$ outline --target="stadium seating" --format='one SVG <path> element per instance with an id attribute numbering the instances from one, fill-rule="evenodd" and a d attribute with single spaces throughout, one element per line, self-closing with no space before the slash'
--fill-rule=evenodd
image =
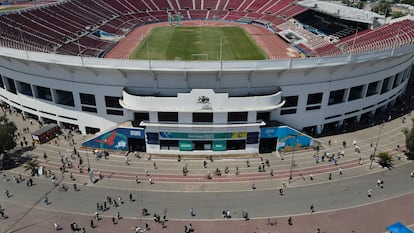
<path id="1" fill-rule="evenodd" d="M 205 19 L 207 16 L 207 11 L 203 10 L 191 10 L 193 11 L 189 11 L 190 18 L 193 19 Z"/>
<path id="2" fill-rule="evenodd" d="M 193 5 L 193 1 L 191 0 L 180 0 L 180 3 L 181 9 L 195 9 Z"/>
<path id="3" fill-rule="evenodd" d="M 319 15 L 308 11 L 304 7 L 294 4 L 294 0 L 101 0 L 97 1 L 69 0 L 44 5 L 14 13 L 3 14 L 0 18 L 0 27 L 2 32 L 0 36 L 2 46 L 36 51 L 51 52 L 73 55 L 98 56 L 114 42 L 103 40 L 91 34 L 98 29 L 114 35 L 124 35 L 137 25 L 168 20 L 168 12 L 175 16 L 179 11 L 183 20 L 190 19 L 218 19 L 236 21 L 244 19 L 255 19 L 272 24 L 276 31 L 291 30 L 306 39 L 294 45 L 309 55 L 314 56 L 330 56 L 351 53 L 361 53 L 401 46 L 413 43 L 414 33 L 414 23 L 410 20 L 404 20 L 387 25 L 374 30 L 366 29 L 357 24 L 353 25 L 330 19 L 328 15 L 326 21 Z M 294 18 L 302 25 L 317 29 L 340 40 L 333 42 L 321 36 L 317 36 L 288 20 Z"/>
<path id="4" fill-rule="evenodd" d="M 262 11 L 265 13 L 269 12 L 273 14 L 283 10 L 287 7 L 292 4 L 292 2 L 288 0 L 280 0 L 273 3 L 273 4 L 268 7 L 270 8 L 266 8 Z"/>
<path id="5" fill-rule="evenodd" d="M 211 10 L 210 12 L 209 10 L 208 19 L 223 19 L 224 17 L 228 12 L 224 11 L 215 10 Z"/>
<path id="6" fill-rule="evenodd" d="M 212 8 L 218 10 L 223 10 L 226 4 L 227 4 L 227 0 L 218 0 L 218 4 L 217 2 L 216 8 Z"/>
<path id="7" fill-rule="evenodd" d="M 194 9 L 204 9 L 203 6 L 202 7 L 204 1 L 202 0 L 194 0 Z"/>
<path id="8" fill-rule="evenodd" d="M 217 9 L 217 5 L 220 1 L 222 4 L 226 2 L 226 0 L 220 0 L 222 1 L 218 0 L 219 1 L 215 0 L 204 0 L 202 1 L 203 5 L 201 9 L 200 7 L 200 9 L 208 10 L 206 9 L 215 10 Z"/>
<path id="9" fill-rule="evenodd" d="M 320 47 L 326 46 L 326 45 L 330 44 L 330 42 L 319 36 L 318 36 L 311 32 L 304 29 L 300 26 L 291 21 L 287 21 L 285 22 L 280 24 L 276 26 L 279 31 L 282 31 L 289 30 L 301 36 L 305 39 L 304 41 L 300 41 L 301 46 L 300 44 L 299 48 L 306 51 L 309 49 L 310 51 Z M 306 49 L 302 47 L 306 47 L 307 49 Z"/>
<path id="10" fill-rule="evenodd" d="M 297 5 L 293 5 L 291 4 L 290 6 L 285 8 L 280 14 L 286 19 L 289 19 L 307 10 L 307 9 L 301 6 Z"/>
<path id="11" fill-rule="evenodd" d="M 125 35 L 136 25 L 169 20 L 167 11 L 174 15 L 179 11 L 182 15 L 182 19 L 219 19 L 237 21 L 244 17 L 254 18 L 266 21 L 276 25 L 285 22 L 285 18 L 281 17 L 280 12 L 287 18 L 294 15 L 305 8 L 293 5 L 293 0 L 169 0 L 102 0 L 96 1 L 74 0 L 68 0 L 48 4 L 25 10 L 5 14 L 0 17 L 0 26 L 2 30 L 1 38 L 4 45 L 18 48 L 23 47 L 28 50 L 54 52 L 63 54 L 93 56 L 97 56 L 110 46 L 113 41 L 106 41 L 91 35 L 98 29 L 114 35 Z"/>
<path id="12" fill-rule="evenodd" d="M 334 45 L 328 45 L 317 49 L 316 51 L 318 56 L 332 56 L 337 55 L 343 53 L 347 54 L 352 53 L 362 53 L 398 47 L 414 43 L 414 21 L 406 19 L 401 21 L 386 25 L 382 27 L 378 28 L 374 30 L 366 30 L 353 36 L 349 36 L 340 41 Z"/>
<path id="13" fill-rule="evenodd" d="M 229 11 L 229 13 L 222 19 L 227 20 L 237 20 L 244 17 L 249 13 L 247 12 L 241 12 L 233 11 Z"/>
<path id="14" fill-rule="evenodd" d="M 237 10 L 243 2 L 243 0 L 228 0 L 227 3 L 226 5 L 225 3 L 224 9 L 226 9 Z"/>
<path id="15" fill-rule="evenodd" d="M 367 28 L 367 24 L 355 22 L 348 21 L 336 18 L 331 16 L 325 15 L 316 12 L 308 11 L 304 13 L 295 16 L 295 20 L 299 22 L 306 27 L 309 27 L 309 30 L 317 29 L 317 31 L 326 35 L 333 36 L 340 39 L 352 34 L 356 34 L 356 31 L 361 31 Z"/>

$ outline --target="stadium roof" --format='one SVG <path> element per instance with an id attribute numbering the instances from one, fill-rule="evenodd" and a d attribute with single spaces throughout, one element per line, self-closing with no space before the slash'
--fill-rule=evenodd
<path id="1" fill-rule="evenodd" d="M 385 18 L 384 16 L 377 14 L 373 12 L 355 8 L 342 5 L 339 3 L 323 1 L 315 0 L 306 0 L 297 2 L 297 4 L 303 6 L 312 10 L 326 14 L 342 19 L 353 21 L 361 22 L 371 24 L 373 24 L 374 19 Z"/>

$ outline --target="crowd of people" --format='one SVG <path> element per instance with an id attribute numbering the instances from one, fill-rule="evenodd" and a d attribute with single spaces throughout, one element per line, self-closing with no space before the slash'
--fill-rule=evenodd
<path id="1" fill-rule="evenodd" d="M 72 169 L 75 163 L 80 173 L 82 173 L 83 159 L 76 147 L 73 147 L 73 152 L 69 154 L 59 152 L 59 158 L 61 165 L 59 169 L 63 177 L 66 173 L 70 172 L 71 181 L 75 180 L 72 174 Z M 96 227 L 98 222 L 103 219 L 100 214 L 112 208 L 116 208 L 124 203 L 120 195 L 116 198 L 108 196 L 101 202 L 97 202 L 95 215 L 91 220 L 91 228 Z M 338 165 L 338 161 L 345 156 L 345 148 L 348 146 L 344 140 L 341 148 L 339 148 L 337 153 L 331 153 L 326 151 L 319 157 L 319 151 L 314 155 L 316 163 L 323 162 L 326 160 Z M 11 179 L 3 172 L 3 181 L 8 182 L 11 180 L 17 183 L 26 183 L 27 187 L 32 187 L 34 183 L 33 176 L 23 177 L 21 174 L 16 175 L 12 175 Z M 59 179 L 55 173 L 48 168 L 43 167 L 43 174 L 50 179 L 53 185 L 61 187 L 62 190 L 69 191 L 65 183 L 61 183 L 64 179 Z M 274 176 L 275 172 L 271 166 L 269 159 L 260 157 L 257 171 L 260 173 L 266 172 L 266 168 L 270 168 L 270 176 Z M 155 223 L 159 223 L 162 227 L 166 227 L 166 215 L 161 216 L 154 213 L 153 217 Z M 75 232 L 86 232 L 85 227 L 81 227 L 75 222 L 70 224 L 71 230 Z M 208 160 L 204 159 L 202 164 L 203 168 L 211 167 L 214 161 L 212 157 Z M 121 217 L 119 211 L 117 214 L 111 218 L 114 225 L 118 224 Z M 230 210 L 223 210 L 222 214 L 224 218 L 231 218 L 232 214 Z M 145 227 L 136 227 L 134 231 L 139 232 L 144 231 L 149 229 L 147 222 Z M 214 176 L 221 176 L 223 173 L 221 168 L 215 167 Z M 361 148 L 354 140 L 353 144 L 356 153 L 361 153 Z M 185 226 L 184 232 L 190 232 L 194 231 L 192 224 Z M 281 195 L 285 194 L 286 185 L 283 180 L 283 184 L 279 191 Z M 378 178 L 377 187 L 384 188 L 384 181 Z M 61 230 L 62 226 L 57 222 L 53 223 L 55 230 Z M 49 155 L 44 151 L 43 156 L 45 163 L 49 162 Z M 3 189 L 7 198 L 12 197 L 12 193 L 7 189 Z M 227 164 L 224 168 L 224 174 L 229 174 L 231 169 Z M 0 216 L 6 219 L 5 210 L 0 207 Z M 247 211 L 243 211 L 241 217 L 247 220 L 249 218 Z M 186 175 L 189 171 L 187 163 L 183 168 L 183 174 Z M 73 183 L 73 191 L 81 191 L 75 182 Z M 46 195 L 43 202 L 47 205 L 52 204 Z M 343 168 L 339 166 L 338 172 L 340 176 L 344 174 Z M 148 179 L 150 184 L 154 183 L 146 168 Z M 239 168 L 237 164 L 234 170 L 236 175 L 239 175 Z M 76 144 L 72 137 L 68 137 L 64 140 L 70 140 L 72 144 Z M 373 190 L 368 189 L 368 196 L 372 198 Z M 249 168 L 251 164 L 249 158 L 246 161 L 246 167 Z M 288 221 L 289 225 L 294 225 L 291 216 Z M 159 169 L 155 161 L 153 163 L 153 169 Z M 252 181 L 252 188 L 256 190 L 256 182 Z M 24 130 L 25 133 L 31 133 L 27 126 Z M 30 175 L 37 176 L 41 173 L 39 171 Z M 332 179 L 332 172 L 328 172 L 329 179 Z M 191 216 L 195 216 L 194 210 L 191 208 Z M 99 172 L 99 178 L 103 180 L 103 175 Z M 136 182 L 140 183 L 139 177 L 136 175 Z M 310 208 L 312 213 L 314 211 L 313 203 Z M 19 135 L 24 140 L 26 140 L 25 136 Z M 133 202 L 132 193 L 129 199 Z M 414 170 L 410 175 L 414 178 Z M 311 173 L 310 180 L 313 180 L 313 176 Z M 209 172 L 208 174 L 209 179 L 212 178 Z M 178 162 L 181 162 L 181 157 L 179 157 Z M 297 168 L 297 163 L 295 163 Z"/>

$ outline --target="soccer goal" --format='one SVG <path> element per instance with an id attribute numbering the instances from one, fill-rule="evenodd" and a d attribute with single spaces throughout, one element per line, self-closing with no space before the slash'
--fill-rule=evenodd
<path id="1" fill-rule="evenodd" d="M 208 59 L 208 54 L 192 54 L 191 57 L 192 55 L 192 60 L 195 61 L 207 61 Z"/>

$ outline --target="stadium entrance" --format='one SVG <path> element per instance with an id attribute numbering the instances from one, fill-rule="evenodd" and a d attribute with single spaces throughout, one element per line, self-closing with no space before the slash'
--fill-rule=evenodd
<path id="1" fill-rule="evenodd" d="M 260 139 L 259 148 L 259 153 L 271 153 L 275 151 L 276 151 L 278 138 L 277 137 L 275 138 L 266 138 Z"/>
<path id="2" fill-rule="evenodd" d="M 211 150 L 212 146 L 212 141 L 194 141 L 194 150 Z"/>
<path id="3" fill-rule="evenodd" d="M 146 152 L 146 146 L 145 139 L 134 138 L 130 138 L 130 136 L 128 139 L 129 151 L 135 151 L 142 152 Z"/>

